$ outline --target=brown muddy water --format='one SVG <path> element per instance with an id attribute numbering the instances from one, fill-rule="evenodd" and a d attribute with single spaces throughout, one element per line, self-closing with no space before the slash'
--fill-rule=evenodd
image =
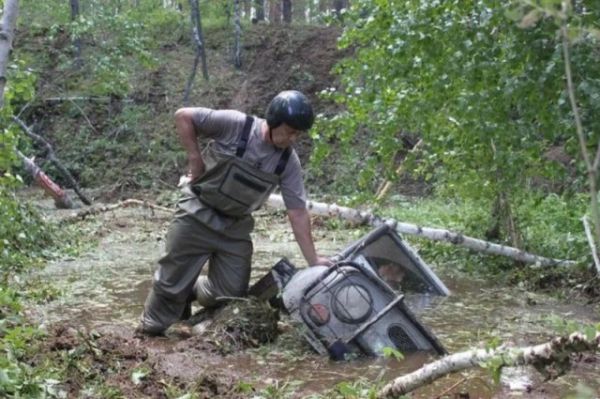
<path id="1" fill-rule="evenodd" d="M 44 305 L 32 307 L 28 313 L 42 326 L 64 322 L 76 327 L 107 331 L 131 337 L 150 285 L 153 272 L 164 243 L 163 239 L 171 214 L 139 208 L 119 209 L 88 218 L 78 224 L 97 245 L 81 256 L 49 263 L 39 275 L 64 293 L 60 298 Z M 527 292 L 517 287 L 505 287 L 461 276 L 440 265 L 431 265 L 453 294 L 446 298 L 412 297 L 408 299 L 409 306 L 435 334 L 450 353 L 485 346 L 494 340 L 518 346 L 538 344 L 557 334 L 561 334 L 564 323 L 599 323 L 600 317 L 599 309 L 590 305 L 562 302 L 549 296 Z M 275 344 L 222 357 L 204 358 L 187 349 L 186 337 L 173 332 L 166 338 L 146 341 L 161 360 L 163 368 L 168 374 L 183 378 L 192 378 L 201 370 L 209 368 L 222 370 L 260 387 L 272 387 L 284 398 L 303 398 L 315 396 L 333 388 L 336 384 L 363 380 L 383 383 L 417 368 L 434 358 L 425 354 L 410 356 L 401 361 L 382 358 L 334 362 L 313 353 L 304 342 L 289 342 L 299 337 L 283 333 Z M 583 384 L 594 392 L 600 392 L 600 362 L 598 356 L 584 355 L 569 373 L 553 381 L 545 382 L 533 368 L 526 367 L 505 369 L 497 386 L 493 383 L 489 373 L 484 370 L 472 370 L 446 377 L 412 394 L 416 398 L 434 398 L 443 393 L 451 397 L 490 398 L 563 398 Z M 299 267 L 305 264 L 282 212 L 262 211 L 257 216 L 257 226 L 254 234 L 255 250 L 253 280 L 258 279 L 283 256 Z M 315 222 L 315 236 L 317 248 L 326 255 L 333 255 L 368 231 L 343 227 L 331 232 Z M 41 207 L 53 218 L 67 217 L 73 211 L 55 211 L 49 203 L 41 203 Z"/>

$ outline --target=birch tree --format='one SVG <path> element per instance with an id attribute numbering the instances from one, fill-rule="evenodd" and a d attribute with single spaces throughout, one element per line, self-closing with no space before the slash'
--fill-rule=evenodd
<path id="1" fill-rule="evenodd" d="M 265 4 L 265 0 L 254 0 L 255 14 L 255 18 L 257 22 L 261 22 L 265 20 L 265 10 L 264 8 Z"/>
<path id="2" fill-rule="evenodd" d="M 280 0 L 269 0 L 270 5 L 269 8 L 269 22 L 272 24 L 280 24 L 281 22 L 281 4 Z"/>
<path id="3" fill-rule="evenodd" d="M 7 80 L 6 73 L 10 52 L 12 48 L 12 43 L 14 38 L 14 34 L 18 12 L 18 0 L 5 0 L 2 18 L 0 28 L 0 108 L 2 108 L 4 104 L 4 92 Z"/>
<path id="4" fill-rule="evenodd" d="M 292 19 L 292 4 L 291 0 L 282 0 L 282 9 L 283 21 L 288 24 L 291 23 Z"/>
<path id="5" fill-rule="evenodd" d="M 189 98 L 195 77 L 199 61 L 202 61 L 202 72 L 205 80 L 209 80 L 206 58 L 204 40 L 202 31 L 201 16 L 198 0 L 189 0 L 190 8 L 190 15 L 192 27 L 192 38 L 196 48 L 196 53 L 191 73 L 187 83 L 183 102 L 185 106 L 189 103 Z"/>
<path id="6" fill-rule="evenodd" d="M 77 69 L 83 67 L 82 52 L 81 38 L 78 33 L 73 39 L 73 45 L 75 49 L 75 58 L 74 65 Z M 80 7 L 79 0 L 70 0 L 71 17 L 71 21 L 74 22 L 78 20 L 80 15 Z"/>
<path id="7" fill-rule="evenodd" d="M 240 0 L 233 0 L 234 10 L 234 58 L 233 56 L 234 65 L 237 69 L 241 68 L 241 23 L 240 12 L 241 14 L 240 5 Z"/>

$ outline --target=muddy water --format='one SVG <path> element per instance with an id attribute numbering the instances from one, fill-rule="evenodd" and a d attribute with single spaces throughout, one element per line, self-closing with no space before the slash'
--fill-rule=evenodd
<path id="1" fill-rule="evenodd" d="M 137 208 L 121 209 L 90 218 L 81 224 L 92 240 L 98 240 L 98 245 L 78 258 L 66 259 L 48 264 L 41 275 L 65 293 L 60 299 L 35 309 L 32 313 L 42 324 L 59 321 L 94 328 L 110 326 L 129 329 L 135 325 L 150 285 L 156 260 L 160 255 L 170 215 Z M 451 297 L 443 298 L 409 297 L 411 308 L 436 335 L 450 353 L 483 346 L 494 340 L 521 346 L 539 343 L 560 332 L 562 320 L 581 323 L 597 323 L 600 319 L 598 310 L 588 306 L 561 302 L 546 296 L 528 293 L 513 287 L 509 289 L 484 282 L 453 275 L 441 266 L 437 267 L 439 275 L 452 292 Z M 294 397 L 304 397 L 324 391 L 343 381 L 385 381 L 418 368 L 430 358 L 427 354 L 412 355 L 401 361 L 390 359 L 365 359 L 336 363 L 308 352 L 287 351 L 281 344 L 271 349 L 265 348 L 226 358 L 217 367 L 248 371 L 248 378 L 278 386 L 282 391 L 295 392 Z M 449 395 L 466 390 L 472 398 L 537 397 L 558 398 L 573 390 L 580 382 L 600 392 L 600 363 L 596 357 L 586 357 L 587 361 L 577 363 L 573 372 L 552 382 L 543 382 L 538 374 L 528 367 L 504 370 L 500 385 L 493 385 L 486 371 L 472 371 L 447 377 L 415 393 L 415 397 L 434 397 L 454 386 Z M 253 279 L 259 278 L 284 255 L 299 267 L 304 263 L 283 215 L 262 213 L 257 217 Z M 316 227 L 315 236 L 319 250 L 326 255 L 333 255 L 366 232 L 355 230 L 337 230 L 332 232 Z M 174 339 L 162 346 L 176 345 L 178 340 Z"/>

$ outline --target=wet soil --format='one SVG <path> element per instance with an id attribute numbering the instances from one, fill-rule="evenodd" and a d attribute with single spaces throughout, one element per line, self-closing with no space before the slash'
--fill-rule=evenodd
<path id="1" fill-rule="evenodd" d="M 63 296 L 45 305 L 32 305 L 27 311 L 31 319 L 48 331 L 40 357 L 59 357 L 75 353 L 104 385 L 120 390 L 124 397 L 177 397 L 174 393 L 191 393 L 208 398 L 265 397 L 302 398 L 329 393 L 337 384 L 367 381 L 372 384 L 388 382 L 395 377 L 416 369 L 434 358 L 427 354 L 410 355 L 401 361 L 384 358 L 366 358 L 336 363 L 313 352 L 287 317 L 281 314 L 277 327 L 277 336 L 273 342 L 238 346 L 228 351 L 221 350 L 225 339 L 217 336 L 191 336 L 189 326 L 180 323 L 171 328 L 165 338 L 135 338 L 133 331 L 142 309 L 171 213 L 138 208 L 121 208 L 89 217 L 77 223 L 82 232 L 98 244 L 80 256 L 49 263 L 38 275 L 62 290 Z M 599 323 L 600 315 L 597 306 L 561 301 L 548 295 L 532 293 L 517 287 L 502 287 L 487 281 L 479 281 L 457 274 L 443 265 L 430 265 L 453 292 L 448 298 L 410 297 L 407 302 L 423 323 L 431 329 L 450 353 L 488 345 L 495 341 L 522 346 L 540 343 L 555 335 L 564 333 L 568 324 Z M 446 397 L 495 398 L 517 397 L 538 398 L 562 398 L 582 383 L 596 391 L 600 391 L 600 361 L 596 355 L 576 357 L 570 373 L 547 382 L 530 367 L 504 369 L 499 386 L 493 383 L 489 373 L 484 370 L 474 370 L 446 377 L 412 394 L 416 398 L 434 398 L 445 392 Z M 282 212 L 264 210 L 257 214 L 252 280 L 257 280 L 283 256 L 298 266 L 305 265 Z M 323 220 L 315 220 L 315 238 L 319 249 L 326 255 L 333 255 L 364 234 L 367 230 L 344 226 L 328 231 Z M 104 397 L 100 394 L 85 396 L 90 377 L 77 368 L 61 388 L 75 397 Z M 73 211 L 56 211 L 48 200 L 39 200 L 41 209 L 52 218 L 67 218 Z"/>

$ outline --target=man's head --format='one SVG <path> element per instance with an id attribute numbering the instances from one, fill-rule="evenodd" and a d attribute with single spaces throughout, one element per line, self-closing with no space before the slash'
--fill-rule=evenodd
<path id="1" fill-rule="evenodd" d="M 312 106 L 306 96 L 299 91 L 291 90 L 281 92 L 274 97 L 267 108 L 266 115 L 267 122 L 270 128 L 275 128 L 284 123 L 297 130 L 306 131 L 310 129 L 314 121 L 314 114 Z"/>
<path id="2" fill-rule="evenodd" d="M 274 145 L 278 147 L 284 148 L 288 146 L 297 139 L 298 134 L 311 128 L 314 121 L 314 114 L 312 106 L 306 96 L 299 91 L 291 90 L 283 91 L 273 98 L 266 110 L 266 118 L 269 129 L 270 138 Z"/>

